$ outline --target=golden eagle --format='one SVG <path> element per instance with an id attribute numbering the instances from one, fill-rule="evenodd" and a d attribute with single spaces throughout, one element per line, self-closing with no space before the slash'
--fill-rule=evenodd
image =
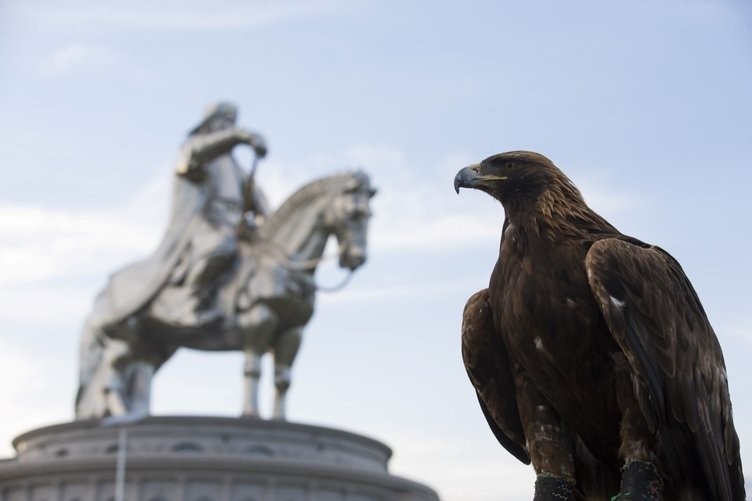
<path id="1" fill-rule="evenodd" d="M 458 194 L 461 187 L 481 190 L 501 202 L 505 214 L 499 256 L 487 288 L 471 296 L 464 309 L 462 331 L 462 356 L 483 412 L 496 438 L 511 454 L 536 470 L 535 500 L 553 499 L 636 500 L 701 500 L 734 501 L 746 499 L 738 439 L 734 425 L 722 350 L 696 293 L 678 262 L 663 249 L 623 234 L 587 206 L 575 185 L 548 158 L 534 152 L 514 151 L 495 155 L 458 172 L 453 183 Z"/>

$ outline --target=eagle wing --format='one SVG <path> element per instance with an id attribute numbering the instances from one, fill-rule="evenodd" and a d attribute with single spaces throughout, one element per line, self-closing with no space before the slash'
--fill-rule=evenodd
<path id="1" fill-rule="evenodd" d="M 462 334 L 462 354 L 467 373 L 475 389 L 480 406 L 492 431 L 502 446 L 523 463 L 530 464 L 530 460 L 517 407 L 515 386 L 506 350 L 493 325 L 492 313 L 488 300 L 488 289 L 484 289 L 471 296 L 467 302 L 463 313 Z"/>
<path id="2" fill-rule="evenodd" d="M 609 238 L 594 242 L 586 257 L 586 267 L 590 286 L 611 333 L 627 359 L 636 376 L 635 395 L 647 423 L 661 437 L 670 467 L 677 479 L 687 476 L 686 454 L 690 453 L 699 459 L 709 490 L 717 500 L 744 499 L 738 438 L 733 423 L 725 366 L 720 346 L 697 295 L 678 262 L 662 249 L 639 242 L 616 238 Z"/>

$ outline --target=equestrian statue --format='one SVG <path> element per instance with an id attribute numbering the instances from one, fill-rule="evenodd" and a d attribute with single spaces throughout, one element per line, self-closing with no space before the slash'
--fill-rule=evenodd
<path id="1" fill-rule="evenodd" d="M 375 193 L 366 174 L 360 171 L 345 172 L 315 180 L 299 188 L 276 210 L 271 212 L 265 196 L 254 180 L 257 161 L 266 154 L 267 148 L 262 136 L 236 127 L 237 107 L 224 101 L 210 107 L 201 122 L 190 133 L 180 153 L 175 175 L 171 216 L 164 237 L 152 256 L 115 272 L 95 300 L 93 310 L 85 322 L 81 336 L 79 382 L 76 403 L 76 419 L 95 419 L 110 416 L 144 416 L 149 414 L 152 379 L 159 368 L 181 347 L 208 350 L 239 350 L 245 353 L 243 415 L 258 416 L 258 394 L 262 355 L 273 353 L 275 393 L 273 419 L 285 419 L 286 394 L 291 382 L 291 368 L 301 342 L 302 331 L 313 314 L 317 287 L 313 277 L 330 235 L 337 239 L 339 266 L 353 271 L 365 262 L 370 199 Z M 253 167 L 247 175 L 231 154 L 234 147 L 245 143 L 255 151 Z"/>

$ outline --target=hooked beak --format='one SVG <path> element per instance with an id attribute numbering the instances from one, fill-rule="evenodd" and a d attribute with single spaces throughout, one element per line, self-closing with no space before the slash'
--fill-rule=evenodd
<path id="1" fill-rule="evenodd" d="M 477 163 L 459 170 L 454 179 L 454 189 L 458 195 L 461 187 L 470 188 L 474 188 L 478 182 L 478 178 L 477 174 L 479 165 Z"/>
<path id="2" fill-rule="evenodd" d="M 456 175 L 454 181 L 454 186 L 455 190 L 459 195 L 459 189 L 462 187 L 487 191 L 489 188 L 488 183 L 507 180 L 507 176 L 501 176 L 490 174 L 480 174 L 480 164 L 474 164 L 460 170 Z"/>

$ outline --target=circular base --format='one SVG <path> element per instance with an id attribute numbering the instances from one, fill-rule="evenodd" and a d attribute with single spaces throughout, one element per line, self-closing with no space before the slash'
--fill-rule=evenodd
<path id="1" fill-rule="evenodd" d="M 384 444 L 363 436 L 331 428 L 243 417 L 233 418 L 179 416 L 157 416 L 126 423 L 106 419 L 78 421 L 36 429 L 17 437 L 13 443 L 18 455 L 15 459 L 0 461 L 0 501 L 114 501 L 118 456 L 124 463 L 124 501 L 377 501 L 437 501 L 437 494 L 426 486 L 388 474 L 388 466 L 391 450 Z"/>

